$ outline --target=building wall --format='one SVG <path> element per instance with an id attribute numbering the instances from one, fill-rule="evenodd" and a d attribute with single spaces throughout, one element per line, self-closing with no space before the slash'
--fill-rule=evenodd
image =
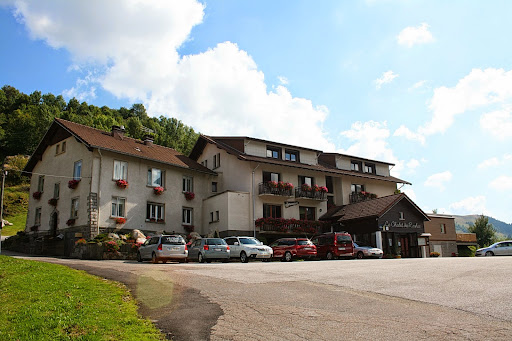
<path id="1" fill-rule="evenodd" d="M 247 231 L 246 233 L 252 232 L 252 221 L 250 221 L 250 206 L 251 202 L 249 193 L 245 192 L 240 192 L 226 191 L 210 197 L 203 201 L 203 219 L 205 227 L 206 227 L 201 234 L 207 235 L 212 234 L 216 231 L 220 232 L 225 231 Z M 216 222 L 216 211 L 219 211 L 219 220 Z M 210 213 L 211 215 L 213 212 L 213 222 Z"/>
<path id="2" fill-rule="evenodd" d="M 456 244 L 457 237 L 455 225 L 455 217 L 444 215 L 439 215 L 429 215 L 430 221 L 425 222 L 425 232 L 431 234 L 429 240 L 431 252 L 438 252 L 445 257 L 450 256 L 457 253 L 457 242 Z M 441 224 L 445 224 L 445 233 L 442 233 Z"/>
<path id="3" fill-rule="evenodd" d="M 27 232 L 34 225 L 36 208 L 41 207 L 41 224 L 38 231 L 42 232 L 50 230 L 50 224 L 51 216 L 54 212 L 58 213 L 57 226 L 58 231 L 67 228 L 67 222 L 71 215 L 71 199 L 76 197 L 80 198 L 78 213 L 78 217 L 75 222 L 75 226 L 85 226 L 88 222 L 88 214 L 86 204 L 86 199 L 89 194 L 91 186 L 91 173 L 92 155 L 83 144 L 79 143 L 73 138 L 69 138 L 57 143 L 61 146 L 62 142 L 66 142 L 66 151 L 63 153 L 56 154 L 56 144 L 50 146 L 43 152 L 42 159 L 34 168 L 31 178 L 29 204 L 26 226 Z M 82 178 L 77 188 L 73 189 L 68 188 L 68 182 L 73 176 L 74 162 L 82 159 Z M 39 174 L 45 175 L 43 194 L 39 200 L 33 198 L 32 194 L 38 190 Z M 60 193 L 58 203 L 56 207 L 49 205 L 48 200 L 54 198 L 54 187 L 55 183 L 60 183 Z"/>
<path id="4" fill-rule="evenodd" d="M 362 170 L 364 170 L 365 164 L 371 164 L 375 165 L 376 171 L 376 175 L 385 176 L 390 176 L 389 165 L 384 163 L 380 163 L 376 161 L 368 161 L 355 157 L 351 157 L 343 155 L 336 156 L 336 168 L 344 170 L 351 170 L 351 160 L 360 161 L 362 164 Z"/>
<path id="5" fill-rule="evenodd" d="M 449 257 L 454 255 L 458 252 L 457 248 L 457 244 L 456 242 L 448 241 L 434 241 L 430 240 L 429 242 L 430 248 L 430 252 L 439 252 L 441 257 Z"/>
<path id="6" fill-rule="evenodd" d="M 267 151 L 267 146 L 273 146 L 277 147 L 281 149 L 281 159 L 284 160 L 285 158 L 285 150 L 290 149 L 290 150 L 299 151 L 299 158 L 300 163 L 311 165 L 315 165 L 318 164 L 317 156 L 317 152 L 309 150 L 293 147 L 288 148 L 278 144 L 268 143 L 252 140 L 245 140 L 245 154 L 261 157 L 267 157 L 266 153 Z"/>

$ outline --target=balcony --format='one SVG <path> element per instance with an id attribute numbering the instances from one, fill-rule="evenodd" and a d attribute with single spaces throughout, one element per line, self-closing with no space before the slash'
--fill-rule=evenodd
<path id="1" fill-rule="evenodd" d="M 260 232 L 274 233 L 297 234 L 309 234 L 313 235 L 322 232 L 322 227 L 326 224 L 320 221 L 302 220 L 293 219 L 275 218 L 260 218 L 256 220 L 256 227 L 259 227 Z"/>
<path id="2" fill-rule="evenodd" d="M 268 182 L 264 182 L 259 184 L 259 195 L 272 195 L 289 197 L 293 196 L 293 185 L 292 185 L 288 183 L 270 181 Z"/>
<path id="3" fill-rule="evenodd" d="M 352 204 L 369 200 L 376 199 L 377 197 L 377 195 L 373 193 L 363 191 L 361 192 L 352 192 L 349 196 L 349 203 Z"/>
<path id="4" fill-rule="evenodd" d="M 310 189 L 298 188 L 295 191 L 295 197 L 298 198 L 304 198 L 323 201 L 327 200 L 327 192 L 314 189 Z"/>

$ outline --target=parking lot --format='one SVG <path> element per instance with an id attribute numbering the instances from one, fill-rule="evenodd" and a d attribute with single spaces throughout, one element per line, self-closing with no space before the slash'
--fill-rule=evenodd
<path id="1" fill-rule="evenodd" d="M 172 309 L 174 334 L 177 339 L 194 339 L 176 329 L 193 323 L 187 318 L 194 309 L 198 312 L 219 307 L 219 314 L 210 316 L 212 329 L 207 332 L 212 340 L 287 340 L 310 339 L 314 340 L 353 339 L 407 340 L 416 339 L 481 340 L 508 339 L 512 332 L 512 312 L 510 296 L 510 280 L 512 276 L 512 257 L 487 257 L 483 258 L 452 258 L 353 260 L 277 262 L 266 263 L 257 261 L 244 264 L 238 262 L 202 264 L 197 263 L 179 264 L 153 264 L 128 261 L 88 261 L 44 258 L 40 259 L 84 269 L 95 274 L 119 280 L 136 277 L 129 285 L 136 296 L 142 291 L 140 278 L 151 279 L 153 291 L 162 288 L 160 294 L 173 296 L 169 283 L 181 288 L 190 288 L 197 297 L 180 296 L 181 302 Z M 163 307 L 151 307 L 143 296 L 139 296 L 143 311 L 158 324 L 165 325 L 165 315 L 159 314 Z"/>

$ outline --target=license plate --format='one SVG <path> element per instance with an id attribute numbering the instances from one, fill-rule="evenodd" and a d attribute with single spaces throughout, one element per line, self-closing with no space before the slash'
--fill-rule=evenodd
<path id="1" fill-rule="evenodd" d="M 340 247 L 337 249 L 341 250 L 345 250 L 345 247 Z"/>
<path id="2" fill-rule="evenodd" d="M 220 248 L 215 248 L 214 251 L 222 251 L 222 249 Z"/>
<path id="3" fill-rule="evenodd" d="M 178 251 L 181 249 L 178 247 L 173 247 L 172 250 L 174 251 Z"/>

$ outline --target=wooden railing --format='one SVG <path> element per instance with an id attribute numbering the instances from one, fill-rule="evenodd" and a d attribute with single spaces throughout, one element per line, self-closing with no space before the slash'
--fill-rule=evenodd
<path id="1" fill-rule="evenodd" d="M 327 194 L 328 193 L 319 191 L 311 190 L 304 190 L 300 188 L 296 188 L 295 191 L 295 197 L 298 198 L 306 198 L 316 200 L 323 200 L 323 201 L 327 200 Z"/>

